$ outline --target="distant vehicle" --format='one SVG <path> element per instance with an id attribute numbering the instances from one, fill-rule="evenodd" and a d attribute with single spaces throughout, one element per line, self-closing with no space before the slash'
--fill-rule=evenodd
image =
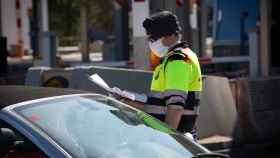
<path id="1" fill-rule="evenodd" d="M 213 153 L 184 135 L 168 127 L 163 123 L 151 116 L 141 111 L 110 97 L 81 91 L 66 89 L 18 86 L 0 86 L 0 158 L 11 158 L 18 157 L 41 158 L 47 157 L 58 158 L 160 158 L 191 158 L 198 157 L 223 158 L 228 156 L 225 155 Z"/>

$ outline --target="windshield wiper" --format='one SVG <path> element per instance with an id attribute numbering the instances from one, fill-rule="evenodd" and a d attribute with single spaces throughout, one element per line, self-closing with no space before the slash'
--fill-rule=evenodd
<path id="1" fill-rule="evenodd" d="M 191 158 L 230 158 L 230 156 L 225 154 L 215 153 L 201 153 L 197 154 Z"/>

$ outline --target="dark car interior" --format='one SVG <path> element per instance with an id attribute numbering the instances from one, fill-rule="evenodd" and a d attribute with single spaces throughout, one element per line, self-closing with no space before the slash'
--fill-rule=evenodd
<path id="1" fill-rule="evenodd" d="M 47 158 L 47 157 L 41 150 L 25 137 L 21 134 L 15 130 L 11 127 L 0 121 L 0 158 Z"/>

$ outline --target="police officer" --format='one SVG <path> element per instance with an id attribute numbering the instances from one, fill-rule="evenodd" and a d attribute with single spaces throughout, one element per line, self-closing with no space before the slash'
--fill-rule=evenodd
<path id="1" fill-rule="evenodd" d="M 165 121 L 169 126 L 182 132 L 188 132 L 195 134 L 193 131 L 195 126 L 195 122 L 198 115 L 199 98 L 199 94 L 202 89 L 201 72 L 199 63 L 196 54 L 189 48 L 185 42 L 181 42 L 181 28 L 176 15 L 168 11 L 161 11 L 150 16 L 143 21 L 143 27 L 145 28 L 148 38 L 149 46 L 151 50 L 160 60 L 160 61 L 154 70 L 150 94 L 147 95 L 147 100 L 144 104 L 158 105 L 165 109 Z M 142 108 L 140 104 L 134 106 Z"/>

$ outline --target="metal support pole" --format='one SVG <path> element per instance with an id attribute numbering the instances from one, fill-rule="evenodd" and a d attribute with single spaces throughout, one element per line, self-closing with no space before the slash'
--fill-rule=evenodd
<path id="1" fill-rule="evenodd" d="M 187 42 L 190 46 L 192 44 L 191 35 L 190 20 L 189 15 L 190 17 L 190 10 L 189 1 L 185 1 L 183 4 L 183 12 L 184 14 L 182 16 L 182 27 L 183 31 L 182 29 L 183 40 Z"/>
<path id="2" fill-rule="evenodd" d="M 129 11 L 129 5 L 127 0 L 125 2 L 124 0 L 123 13 L 123 56 L 122 60 L 129 60 L 130 55 L 129 54 L 129 15 L 128 17 Z"/>
<path id="3" fill-rule="evenodd" d="M 2 35 L 2 0 L 0 0 L 0 38 Z"/>
<path id="4" fill-rule="evenodd" d="M 250 77 L 253 78 L 259 77 L 259 69 L 260 71 L 259 64 L 259 47 L 258 32 L 257 28 L 256 28 L 249 30 L 249 51 L 250 61 L 249 63 Z"/>
<path id="5" fill-rule="evenodd" d="M 248 38 L 245 30 L 245 22 L 248 15 L 249 14 L 245 11 L 242 11 L 240 17 L 240 53 L 241 55 L 245 55 L 246 53 L 246 47 L 245 42 Z"/>
<path id="6" fill-rule="evenodd" d="M 32 2 L 33 6 L 32 10 L 31 27 L 31 44 L 33 51 L 33 59 L 34 59 L 38 58 L 39 54 L 39 28 L 38 15 L 39 17 L 38 12 L 38 5 L 39 1 L 37 0 L 33 0 Z"/>
<path id="7" fill-rule="evenodd" d="M 201 20 L 200 24 L 201 24 L 200 26 L 201 30 L 200 29 L 201 35 L 201 47 L 200 52 L 202 56 L 207 56 L 206 53 L 206 45 L 207 31 L 208 15 L 208 11 L 207 2 L 206 0 L 202 0 L 201 3 L 201 11 L 200 22 Z"/>
<path id="8" fill-rule="evenodd" d="M 42 26 L 43 26 L 42 22 L 43 24 L 42 19 L 43 21 L 42 15 L 43 17 L 42 12 L 42 0 L 38 0 L 37 5 L 37 11 L 36 9 L 37 15 L 37 19 L 36 19 L 38 27 L 38 52 L 40 57 L 44 56 L 43 53 L 43 37 L 44 39 L 43 34 L 43 30 Z"/>
<path id="9" fill-rule="evenodd" d="M 270 5 L 271 1 L 264 0 L 260 0 L 260 4 L 261 22 L 260 31 L 260 35 L 261 43 L 260 41 L 261 48 L 260 57 L 261 69 L 261 73 L 262 77 L 266 77 L 269 76 L 270 64 L 270 58 L 269 54 L 270 50 L 270 27 L 269 22 L 271 17 L 270 10 Z"/>
<path id="10" fill-rule="evenodd" d="M 121 7 L 116 10 L 115 11 L 115 27 L 116 45 L 116 50 L 114 55 L 114 59 L 119 61 L 122 60 L 129 60 L 129 18 L 128 16 L 129 12 L 129 8 L 128 1 L 126 0 L 124 0 L 121 6 Z"/>
<path id="11" fill-rule="evenodd" d="M 85 62 L 89 62 L 89 53 L 88 36 L 87 32 L 88 28 L 87 20 L 88 22 L 87 13 L 87 8 L 86 6 L 82 6 L 80 10 L 81 22 L 81 45 L 82 61 Z"/>
<path id="12" fill-rule="evenodd" d="M 118 59 L 122 58 L 123 43 L 124 43 L 123 38 L 123 34 L 122 30 L 123 26 L 122 26 L 123 24 L 122 19 L 123 21 L 122 12 L 123 12 L 122 8 L 120 8 L 115 11 L 115 36 L 116 42 L 115 47 L 115 51 L 110 50 L 113 52 L 110 52 L 115 54 L 112 54 L 113 58 L 113 60 L 120 60 Z"/>
<path id="13" fill-rule="evenodd" d="M 192 42 L 191 47 L 194 51 L 194 52 L 198 53 L 200 52 L 199 47 L 200 40 L 199 35 L 200 35 L 199 32 L 199 18 L 198 5 L 196 1 L 193 1 L 192 5 L 191 3 L 191 20 L 190 18 L 191 26 L 191 35 L 192 33 L 191 38 Z"/>
<path id="14" fill-rule="evenodd" d="M 42 15 L 42 31 L 45 32 L 49 31 L 49 27 L 48 12 L 48 0 L 41 0 L 42 10 L 41 9 Z"/>
<path id="15" fill-rule="evenodd" d="M 51 67 L 55 67 L 56 65 L 56 56 L 57 46 L 56 37 L 54 33 L 46 32 L 44 32 L 43 35 L 43 40 L 42 38 L 43 45 L 42 49 L 43 55 L 43 60 L 41 64 L 41 65 Z"/>
<path id="16" fill-rule="evenodd" d="M 217 30 L 219 25 L 218 16 L 219 8 L 218 4 L 218 0 L 213 0 L 213 36 L 214 42 L 217 38 L 217 34 L 218 36 L 217 32 L 218 32 Z"/>
<path id="17" fill-rule="evenodd" d="M 120 51 L 121 54 L 120 55 L 119 60 L 129 60 L 129 16 L 128 18 L 129 9 L 128 2 L 129 1 L 125 0 L 122 7 L 122 27 L 121 31 L 122 35 L 122 49 Z"/>
<path id="18" fill-rule="evenodd" d="M 5 76 L 8 72 L 8 65 L 7 58 L 8 54 L 7 47 L 7 38 L 5 37 L 0 37 L 0 77 Z"/>
<path id="19" fill-rule="evenodd" d="M 133 21 L 133 49 L 135 65 L 135 68 L 139 69 L 143 69 L 148 70 L 150 66 L 149 59 L 150 55 L 149 51 L 150 52 L 146 38 L 146 33 L 143 27 L 142 26 L 142 22 L 143 22 L 145 18 L 149 16 L 149 1 L 141 2 L 137 2 L 133 1 L 132 3 Z M 155 10 L 153 11 L 156 12 L 157 10 L 156 8 L 159 6 L 153 6 Z M 153 2 L 159 2 L 157 0 Z"/>

